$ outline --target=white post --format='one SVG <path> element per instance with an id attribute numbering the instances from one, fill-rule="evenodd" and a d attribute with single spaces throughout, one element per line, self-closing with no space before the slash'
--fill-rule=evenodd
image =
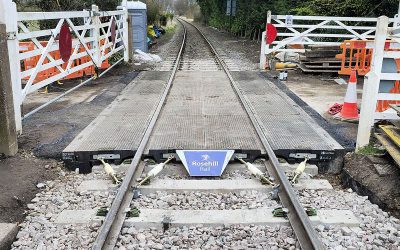
<path id="1" fill-rule="evenodd" d="M 91 8 L 92 14 L 93 33 L 92 34 L 94 39 L 93 43 L 93 47 L 94 53 L 93 57 L 97 67 L 101 67 L 101 55 L 100 36 L 100 20 L 98 15 L 99 13 L 99 7 L 96 5 L 92 5 L 92 10 Z"/>
<path id="2" fill-rule="evenodd" d="M 359 120 L 356 149 L 361 148 L 369 144 L 371 134 L 371 130 L 374 124 L 374 118 L 376 109 L 377 101 L 377 97 L 378 93 L 382 69 L 384 48 L 388 31 L 389 18 L 385 16 L 382 16 L 378 18 L 376 31 L 375 36 L 374 46 L 371 66 L 368 75 L 365 79 L 362 98 L 360 119 Z"/>
<path id="3" fill-rule="evenodd" d="M 266 63 L 265 48 L 267 45 L 266 46 L 266 41 L 265 37 L 266 35 L 266 31 L 265 31 L 263 32 L 262 33 L 261 48 L 260 55 L 260 59 L 259 68 L 260 70 L 264 70 L 265 68 Z"/>
<path id="4" fill-rule="evenodd" d="M 1 22 L 6 24 L 6 31 L 8 35 L 7 45 L 8 45 L 9 58 L 13 97 L 14 103 L 15 120 L 16 126 L 16 131 L 20 133 L 22 132 L 22 119 L 21 115 L 22 93 L 22 88 L 20 72 L 19 49 L 19 43 L 17 37 L 18 30 L 17 17 L 17 11 L 16 4 L 10 0 L 0 0 L 0 22 Z"/>
<path id="5" fill-rule="evenodd" d="M 269 48 L 269 44 L 266 44 L 266 32 L 268 31 L 266 31 L 262 33 L 261 49 L 260 56 L 260 62 L 259 66 L 261 70 L 263 70 L 267 67 L 267 63 L 266 52 Z M 271 23 L 271 11 L 268 11 L 267 14 L 267 24 Z"/>
<path id="6" fill-rule="evenodd" d="M 128 17 L 128 11 L 126 7 L 123 7 L 124 14 L 123 17 L 123 43 L 125 47 L 124 50 L 124 60 L 125 62 L 129 62 L 130 58 L 129 43 L 129 34 Z"/>

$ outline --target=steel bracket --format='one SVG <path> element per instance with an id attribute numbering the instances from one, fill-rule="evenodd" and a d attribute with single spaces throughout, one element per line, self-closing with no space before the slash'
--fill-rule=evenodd
<path id="1" fill-rule="evenodd" d="M 15 32 L 7 32 L 7 40 L 13 40 L 17 39 L 17 33 Z"/>

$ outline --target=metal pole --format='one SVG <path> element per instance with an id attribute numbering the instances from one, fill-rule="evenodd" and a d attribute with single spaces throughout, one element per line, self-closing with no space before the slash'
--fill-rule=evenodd
<path id="1" fill-rule="evenodd" d="M 0 23 L 0 154 L 3 154 L 7 156 L 11 156 L 16 154 L 18 150 L 17 135 L 15 123 L 14 106 L 12 91 L 11 76 L 8 52 L 7 37 L 6 27 L 4 23 Z"/>

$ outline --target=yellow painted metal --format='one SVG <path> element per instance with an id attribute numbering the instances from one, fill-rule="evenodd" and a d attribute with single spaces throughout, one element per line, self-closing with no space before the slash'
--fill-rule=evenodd
<path id="1" fill-rule="evenodd" d="M 378 140 L 385 148 L 387 151 L 391 156 L 398 166 L 400 166 L 400 150 L 398 146 L 387 136 L 384 134 L 377 134 L 376 132 L 375 136 Z"/>
<path id="2" fill-rule="evenodd" d="M 399 147 L 400 147 L 400 128 L 397 127 L 392 125 L 380 125 L 379 127 L 383 130 L 386 135 Z"/>
<path id="3" fill-rule="evenodd" d="M 297 66 L 296 64 L 290 63 L 285 63 L 277 62 L 275 65 L 275 69 L 279 70 L 280 69 L 292 68 L 296 68 Z"/>

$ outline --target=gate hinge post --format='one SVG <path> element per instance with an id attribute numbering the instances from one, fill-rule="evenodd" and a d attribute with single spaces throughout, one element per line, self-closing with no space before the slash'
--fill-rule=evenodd
<path id="1" fill-rule="evenodd" d="M 7 32 L 7 40 L 13 40 L 17 39 L 17 35 L 16 32 Z"/>

